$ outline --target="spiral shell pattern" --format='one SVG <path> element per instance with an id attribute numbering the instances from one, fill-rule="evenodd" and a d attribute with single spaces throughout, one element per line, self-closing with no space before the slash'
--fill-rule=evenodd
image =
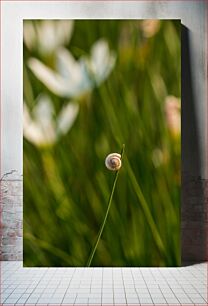
<path id="1" fill-rule="evenodd" d="M 117 153 L 112 153 L 108 155 L 105 160 L 105 164 L 108 169 L 114 171 L 116 171 L 120 169 L 122 165 L 121 159 L 121 155 Z"/>

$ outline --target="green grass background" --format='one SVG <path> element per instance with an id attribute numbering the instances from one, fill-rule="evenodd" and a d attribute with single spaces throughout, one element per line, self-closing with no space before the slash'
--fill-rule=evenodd
<path id="1" fill-rule="evenodd" d="M 180 21 L 160 21 L 160 29 L 153 37 L 144 38 L 141 27 L 141 21 L 133 20 L 77 20 L 75 24 L 72 39 L 67 47 L 76 58 L 90 51 L 92 45 L 98 38 L 105 38 L 108 42 L 111 50 L 115 50 L 117 57 L 116 64 L 108 79 L 90 93 L 79 99 L 80 111 L 72 129 L 52 147 L 43 149 L 36 147 L 24 138 L 24 266 L 85 266 L 87 260 L 105 214 L 108 200 L 112 186 L 114 174 L 105 168 L 104 162 L 106 155 L 112 152 L 119 152 L 125 142 L 125 153 L 112 204 L 105 228 L 91 266 L 180 266 L 180 136 L 174 138 L 167 127 L 164 108 L 165 97 L 170 94 L 180 98 L 180 82 L 181 78 L 180 63 L 181 58 L 180 33 Z M 40 55 L 30 51 L 24 45 L 24 98 L 30 109 L 34 106 L 34 98 L 44 91 L 51 96 L 57 114 L 67 100 L 54 95 L 37 79 L 27 66 L 28 59 L 32 56 L 40 57 Z M 163 154 L 163 160 L 159 165 L 155 165 L 152 156 L 159 149 Z M 49 58 L 43 60 L 50 63 L 53 59 Z"/>

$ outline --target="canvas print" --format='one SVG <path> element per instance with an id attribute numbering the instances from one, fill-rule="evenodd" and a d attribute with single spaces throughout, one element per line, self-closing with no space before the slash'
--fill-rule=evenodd
<path id="1" fill-rule="evenodd" d="M 180 20 L 23 20 L 23 98 L 24 170 L 24 233 L 23 258 L 25 267 L 144 267 L 181 266 L 180 242 L 181 136 L 181 59 Z"/>

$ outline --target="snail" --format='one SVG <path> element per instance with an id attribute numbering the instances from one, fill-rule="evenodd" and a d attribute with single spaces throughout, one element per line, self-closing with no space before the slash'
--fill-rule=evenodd
<path id="1" fill-rule="evenodd" d="M 105 160 L 105 164 L 106 166 L 109 170 L 116 171 L 120 169 L 122 164 L 121 159 L 121 154 L 117 153 L 112 153 L 108 155 Z"/>

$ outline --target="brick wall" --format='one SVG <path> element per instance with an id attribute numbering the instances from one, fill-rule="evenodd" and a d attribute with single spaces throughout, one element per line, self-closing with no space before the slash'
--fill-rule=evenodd
<path id="1" fill-rule="evenodd" d="M 0 243 L 0 260 L 22 260 L 23 256 L 23 245 L 22 247 L 23 239 L 23 194 L 22 181 L 20 177 L 14 180 L 10 180 L 9 175 L 5 175 L 1 181 L 1 195 L 0 218 L 0 234 L 1 238 Z"/>

